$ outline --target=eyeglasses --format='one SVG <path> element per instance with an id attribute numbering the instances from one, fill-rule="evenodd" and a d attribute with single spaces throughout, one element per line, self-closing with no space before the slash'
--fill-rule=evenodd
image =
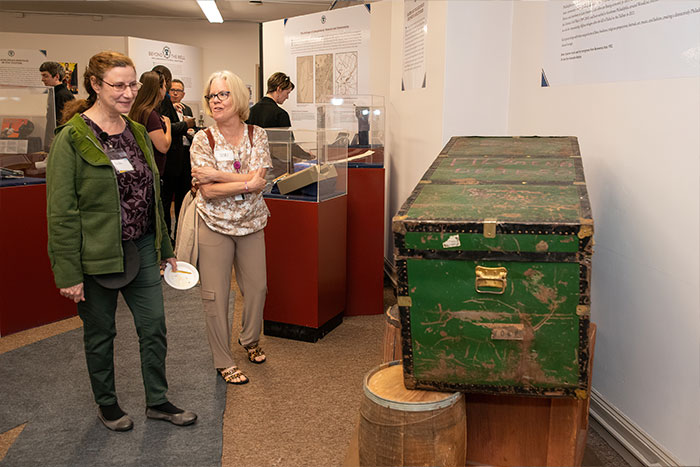
<path id="1" fill-rule="evenodd" d="M 171 88 L 170 92 L 173 93 L 183 93 L 184 91 L 184 89 L 180 90 L 182 89 L 175 89 Z"/>
<path id="2" fill-rule="evenodd" d="M 133 82 L 128 84 L 124 83 L 117 83 L 113 84 L 102 80 L 101 81 L 105 84 L 109 85 L 111 87 L 116 91 L 122 93 L 126 91 L 127 87 L 131 89 L 131 91 L 136 92 L 142 87 L 142 83 L 138 82 Z"/>
<path id="3" fill-rule="evenodd" d="M 229 91 L 220 91 L 220 92 L 212 94 L 206 95 L 204 97 L 207 101 L 208 102 L 217 97 L 219 101 L 225 101 L 230 96 L 231 92 Z"/>

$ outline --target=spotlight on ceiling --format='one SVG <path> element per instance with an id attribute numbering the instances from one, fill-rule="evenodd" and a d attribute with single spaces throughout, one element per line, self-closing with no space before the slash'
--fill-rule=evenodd
<path id="1" fill-rule="evenodd" d="M 207 18 L 210 23 L 223 23 L 223 19 L 217 7 L 215 0 L 196 0 L 199 6 Z"/>

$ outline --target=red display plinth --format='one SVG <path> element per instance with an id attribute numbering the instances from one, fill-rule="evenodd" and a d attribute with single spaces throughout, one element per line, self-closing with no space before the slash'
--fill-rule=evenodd
<path id="1" fill-rule="evenodd" d="M 76 315 L 78 310 L 73 302 L 60 296 L 54 282 L 47 251 L 46 190 L 45 184 L 29 185 L 0 188 L 0 271 L 0 337 L 9 334 L 53 322 Z"/>
<path id="2" fill-rule="evenodd" d="M 383 313 L 384 236 L 384 206 L 385 168 L 361 168 L 348 168 L 348 178 L 347 261 L 347 277 L 346 316 L 378 314 Z"/>
<path id="3" fill-rule="evenodd" d="M 264 334 L 312 342 L 316 341 L 342 322 L 342 315 L 345 308 L 346 286 L 346 241 L 347 197 L 343 195 L 332 199 L 319 202 L 311 202 L 283 199 L 266 198 L 265 201 L 271 213 L 265 232 L 268 292 L 264 312 Z"/>

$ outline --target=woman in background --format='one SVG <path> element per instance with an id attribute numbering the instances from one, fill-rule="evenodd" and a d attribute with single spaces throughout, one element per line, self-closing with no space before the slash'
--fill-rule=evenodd
<path id="1" fill-rule="evenodd" d="M 122 294 L 132 314 L 139 339 L 141 367 L 146 396 L 146 416 L 153 419 L 166 420 L 176 425 L 188 425 L 196 422 L 196 414 L 178 408 L 168 401 L 165 363 L 167 348 L 166 330 L 160 270 L 161 260 L 165 260 L 176 270 L 176 263 L 164 220 L 159 194 L 160 182 L 148 133 L 142 125 L 124 116 L 130 109 L 140 87 L 132 59 L 118 52 L 102 52 L 92 56 L 84 74 L 84 86 L 90 97 L 67 103 L 64 114 L 70 117 L 66 124 L 58 128 L 48 156 L 47 178 L 48 251 L 55 281 L 61 295 L 75 302 L 83 325 L 84 348 L 94 399 L 99 406 L 98 417 L 109 430 L 125 431 L 133 429 L 133 420 L 119 407 L 115 387 L 114 360 L 115 316 L 118 294 Z"/>
<path id="2" fill-rule="evenodd" d="M 166 93 L 166 81 L 162 75 L 152 71 L 141 74 L 140 81 L 141 87 L 129 112 L 129 118 L 145 126 L 153 145 L 156 163 L 158 168 L 159 174 L 163 174 L 166 161 L 166 154 L 171 144 L 172 138 L 170 118 L 160 115 L 157 110 Z"/>
<path id="3" fill-rule="evenodd" d="M 288 98 L 290 93 L 295 87 L 289 76 L 281 72 L 276 72 L 267 80 L 267 94 L 257 103 L 251 108 L 247 123 L 265 128 L 286 128 L 291 127 L 291 123 L 289 115 L 285 110 L 280 107 Z"/>
<path id="4" fill-rule="evenodd" d="M 248 91 L 240 78 L 229 71 L 220 71 L 211 75 L 205 88 L 204 109 L 216 121 L 213 126 L 196 134 L 190 149 L 193 180 L 199 188 L 196 199 L 198 217 L 198 261 L 200 272 L 202 297 L 209 342 L 215 367 L 225 381 L 232 384 L 245 384 L 249 380 L 236 365 L 230 351 L 231 326 L 228 317 L 232 264 L 236 272 L 236 279 L 244 299 L 244 304 L 239 342 L 247 351 L 249 361 L 258 364 L 266 362 L 266 355 L 258 344 L 262 328 L 263 310 L 267 291 L 264 230 L 269 212 L 262 196 L 265 172 L 271 163 L 266 132 L 261 128 L 243 124 L 248 115 Z"/>

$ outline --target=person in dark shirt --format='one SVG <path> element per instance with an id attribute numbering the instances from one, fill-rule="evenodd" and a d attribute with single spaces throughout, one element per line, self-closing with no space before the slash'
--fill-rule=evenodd
<path id="1" fill-rule="evenodd" d="M 68 89 L 63 81 L 65 77 L 65 69 L 60 63 L 52 61 L 46 61 L 40 66 L 41 80 L 45 86 L 53 86 L 54 90 L 55 110 L 55 116 L 57 125 L 63 122 L 62 117 L 63 109 L 66 102 L 74 99 L 73 95 Z"/>
<path id="2" fill-rule="evenodd" d="M 183 146 L 183 136 L 187 135 L 189 129 L 195 127 L 195 119 L 188 116 L 183 116 L 181 121 L 171 99 L 170 92 L 173 80 L 171 71 L 163 65 L 157 65 L 151 70 L 165 76 L 167 93 L 160 105 L 159 114 L 170 119 L 172 139 L 170 147 L 166 154 L 165 168 L 162 174 L 163 185 L 161 193 L 161 197 L 164 209 L 165 220 L 172 237 L 174 238 L 177 228 L 177 221 L 183 200 L 191 186 L 191 170 L 189 152 L 189 147 Z M 174 200 L 175 223 L 171 222 L 170 211 Z"/>
<path id="3" fill-rule="evenodd" d="M 284 103 L 295 86 L 291 81 L 289 76 L 281 72 L 276 72 L 267 80 L 267 94 L 257 103 L 250 110 L 250 114 L 246 123 L 259 126 L 263 128 L 284 128 L 291 127 L 291 123 L 289 115 L 286 111 L 278 106 Z"/>
<path id="4" fill-rule="evenodd" d="M 141 87 L 136 96 L 129 112 L 129 118 L 145 126 L 153 145 L 155 161 L 160 175 L 164 172 L 166 161 L 166 154 L 170 147 L 172 138 L 171 131 L 171 121 L 166 117 L 162 116 L 157 112 L 166 92 L 166 86 L 165 77 L 153 71 L 143 73 L 140 78 Z"/>

